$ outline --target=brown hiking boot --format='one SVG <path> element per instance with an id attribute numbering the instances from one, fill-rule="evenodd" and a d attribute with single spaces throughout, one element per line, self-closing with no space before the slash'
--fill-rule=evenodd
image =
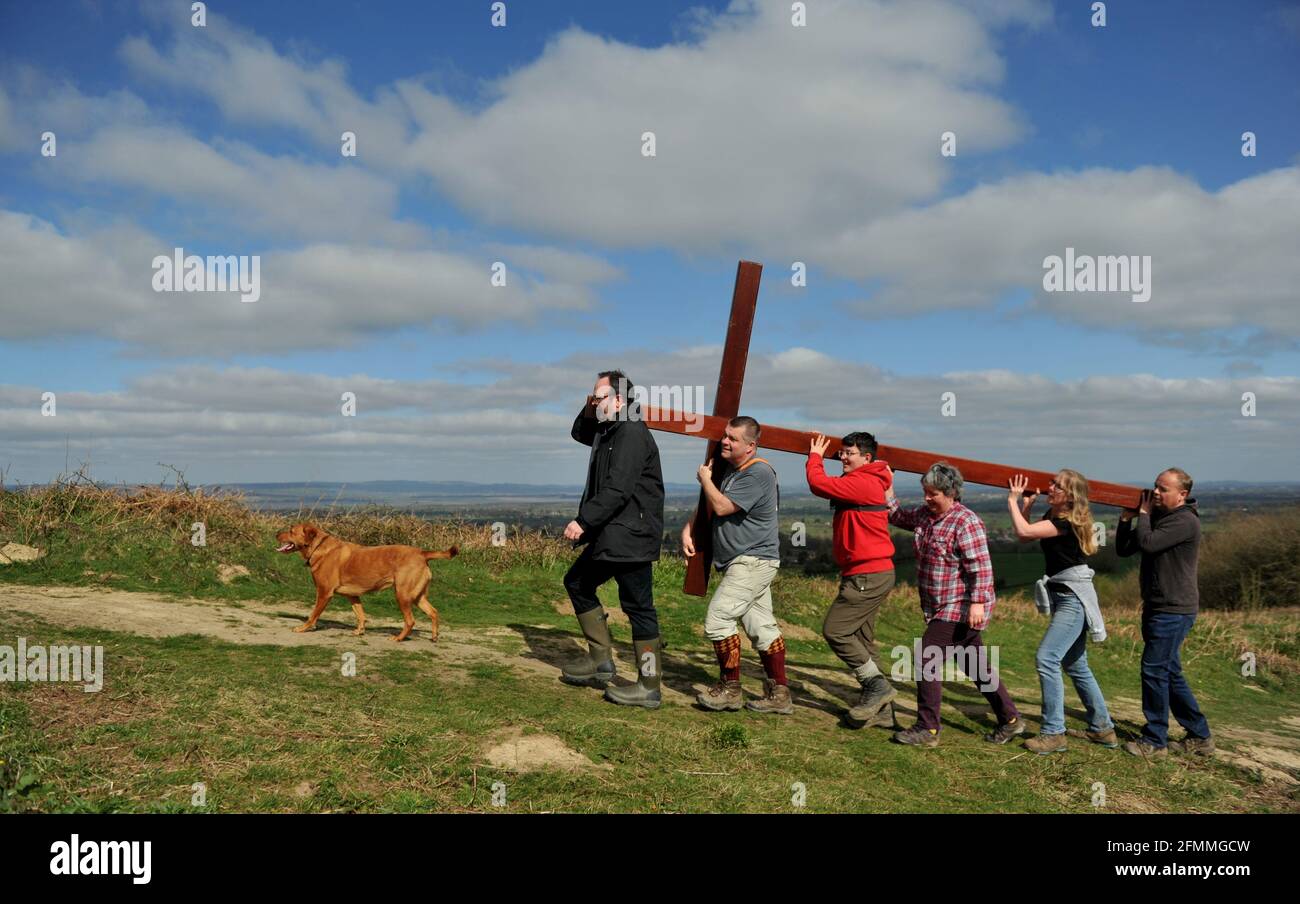
<path id="1" fill-rule="evenodd" d="M 1084 732 L 1084 736 L 1091 742 L 1111 749 L 1119 747 L 1119 740 L 1117 735 L 1113 728 L 1101 732 L 1097 732 L 1089 730 Z"/>
<path id="2" fill-rule="evenodd" d="M 876 675 L 863 684 L 859 701 L 845 713 L 845 720 L 850 727 L 861 728 L 871 723 L 881 710 L 897 696 L 897 692 L 884 676 Z"/>
<path id="3" fill-rule="evenodd" d="M 1144 738 L 1141 738 L 1137 740 L 1128 742 L 1123 745 L 1123 749 L 1130 754 L 1144 758 L 1162 757 L 1166 756 L 1168 751 L 1166 747 L 1156 747 Z"/>
<path id="4" fill-rule="evenodd" d="M 938 734 L 919 725 L 915 725 L 911 728 L 896 732 L 892 738 L 894 742 L 902 744 L 930 748 L 936 747 L 940 744 Z"/>
<path id="5" fill-rule="evenodd" d="M 1066 733 L 1069 737 L 1082 738 L 1109 749 L 1120 747 L 1120 742 L 1116 733 L 1113 728 L 1102 731 L 1083 730 L 1071 728 Z"/>
<path id="6" fill-rule="evenodd" d="M 882 707 L 875 715 L 868 719 L 864 726 L 868 728 L 873 727 L 881 727 L 893 730 L 898 728 L 897 721 L 895 717 L 893 702 L 891 702 Z"/>
<path id="7" fill-rule="evenodd" d="M 737 711 L 745 707 L 740 682 L 734 681 L 719 680 L 716 684 L 697 695 L 697 702 L 706 709 L 716 711 Z"/>
<path id="8" fill-rule="evenodd" d="M 1170 745 L 1178 752 L 1183 754 L 1208 757 L 1214 755 L 1216 749 L 1212 737 L 1199 738 L 1189 735 L 1183 739 Z"/>
<path id="9" fill-rule="evenodd" d="M 1032 738 L 1027 739 L 1024 744 L 1025 748 L 1039 755 L 1047 755 L 1055 752 L 1068 750 L 1065 734 L 1054 734 L 1048 735 L 1040 734 Z"/>
<path id="10" fill-rule="evenodd" d="M 749 710 L 762 713 L 793 714 L 792 700 L 789 688 L 785 685 L 776 684 L 772 679 L 764 679 L 764 696 L 759 699 L 749 701 L 745 706 Z"/>
<path id="11" fill-rule="evenodd" d="M 1025 727 L 1023 718 L 1018 718 L 1013 722 L 1005 723 L 1000 725 L 993 731 L 984 736 L 985 741 L 996 744 L 1005 744 L 1014 737 L 1024 733 Z"/>

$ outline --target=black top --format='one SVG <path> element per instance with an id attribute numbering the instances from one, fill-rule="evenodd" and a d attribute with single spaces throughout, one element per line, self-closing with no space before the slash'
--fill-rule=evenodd
<path id="1" fill-rule="evenodd" d="M 1119 523 L 1116 539 L 1116 553 L 1123 558 L 1141 552 L 1140 585 L 1145 614 L 1163 613 L 1197 615 L 1199 604 L 1197 573 L 1201 531 L 1196 500 L 1189 497 L 1184 505 L 1171 511 L 1161 510 Z"/>
<path id="2" fill-rule="evenodd" d="M 1045 513 L 1042 520 L 1050 520 L 1059 532 L 1058 536 L 1044 539 L 1040 541 L 1046 562 L 1046 574 L 1050 577 L 1065 569 L 1086 563 L 1086 557 L 1081 548 L 1072 524 L 1066 518 L 1050 518 L 1050 513 Z"/>
<path id="3" fill-rule="evenodd" d="M 662 543 L 664 511 L 664 492 L 658 448 L 645 423 L 638 417 L 601 423 L 594 417 L 584 417 L 585 410 L 575 418 L 571 434 L 576 441 L 592 446 L 587 479 L 576 520 L 583 530 L 580 543 L 589 543 L 591 558 L 604 561 L 647 562 L 658 560 Z"/>

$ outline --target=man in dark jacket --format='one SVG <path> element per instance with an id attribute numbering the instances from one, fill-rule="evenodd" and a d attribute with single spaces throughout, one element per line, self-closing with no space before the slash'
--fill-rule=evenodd
<path id="1" fill-rule="evenodd" d="M 1116 537 L 1118 555 L 1127 557 L 1141 551 L 1140 580 L 1144 648 L 1141 662 L 1142 704 L 1146 721 L 1141 737 L 1124 745 L 1127 752 L 1146 757 L 1166 755 L 1168 745 L 1168 721 L 1170 711 L 1188 733 L 1183 741 L 1173 745 L 1182 752 L 1207 756 L 1215 752 L 1209 726 L 1182 672 L 1180 649 L 1198 614 L 1197 566 L 1201 531 L 1195 499 L 1190 497 L 1193 481 L 1182 469 L 1170 468 L 1157 476 L 1154 491 L 1144 491 L 1139 510 L 1123 510 Z"/>
<path id="2" fill-rule="evenodd" d="M 584 408 L 575 419 L 571 434 L 576 441 L 592 447 L 586 484 L 577 517 L 566 526 L 564 538 L 587 545 L 563 580 L 589 647 L 588 657 L 564 666 L 561 679 L 570 684 L 603 688 L 608 701 L 654 709 L 661 705 L 660 633 L 653 598 L 652 563 L 659 558 L 662 539 L 664 492 L 658 449 L 633 400 L 633 384 L 620 370 L 601 372 Z M 619 687 L 610 683 L 615 676 L 612 641 L 605 612 L 597 596 L 597 588 L 612 578 L 618 583 L 620 605 L 630 620 L 639 680 L 634 685 Z"/>

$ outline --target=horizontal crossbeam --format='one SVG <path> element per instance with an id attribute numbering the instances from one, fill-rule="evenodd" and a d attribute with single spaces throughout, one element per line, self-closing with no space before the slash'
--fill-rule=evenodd
<path id="1" fill-rule="evenodd" d="M 1014 474 L 1023 474 L 1030 481 L 1026 493 L 1046 493 L 1048 483 L 1055 477 L 1055 472 L 1041 471 L 880 444 L 877 451 L 877 458 L 886 461 L 893 470 L 924 474 L 936 461 L 945 461 L 958 469 L 966 482 L 1004 488 Z M 645 407 L 641 418 L 652 429 L 720 442 L 729 418 Z M 763 425 L 759 448 L 807 455 L 814 433 Z M 1130 508 L 1138 508 L 1141 492 L 1139 488 L 1113 483 L 1089 480 L 1089 499 L 1091 503 Z M 840 448 L 839 439 L 831 437 L 826 456 L 834 459 Z"/>

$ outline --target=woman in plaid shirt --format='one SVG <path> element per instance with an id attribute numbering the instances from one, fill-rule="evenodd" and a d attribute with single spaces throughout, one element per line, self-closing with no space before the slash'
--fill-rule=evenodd
<path id="1" fill-rule="evenodd" d="M 886 494 L 890 524 L 913 532 L 917 563 L 917 581 L 923 614 L 927 624 L 913 668 L 917 683 L 918 719 L 914 727 L 894 734 L 895 742 L 934 748 L 939 742 L 943 663 L 954 657 L 988 700 L 999 722 L 997 729 L 984 737 L 989 742 L 1002 744 L 1025 730 L 1013 701 L 995 672 L 996 657 L 990 667 L 980 633 L 988 625 L 995 600 L 993 574 L 984 525 L 978 515 L 960 503 L 963 478 L 958 470 L 945 462 L 936 462 L 921 479 L 925 504 L 908 510 L 900 507 L 891 482 Z"/>

